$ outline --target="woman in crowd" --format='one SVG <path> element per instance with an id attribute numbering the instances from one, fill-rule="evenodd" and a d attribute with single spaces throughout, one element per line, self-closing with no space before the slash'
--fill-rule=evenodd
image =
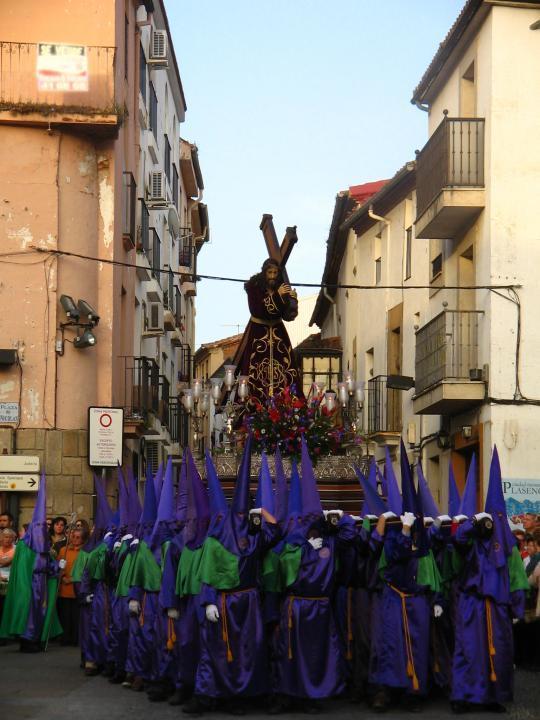
<path id="1" fill-rule="evenodd" d="M 1 620 L 5 596 L 6 596 L 10 572 L 10 568 L 14 557 L 15 549 L 16 534 L 14 530 L 10 528 L 6 528 L 0 531 L 0 618 Z"/>
<path id="2" fill-rule="evenodd" d="M 62 645 L 78 645 L 79 607 L 72 572 L 82 545 L 87 539 L 82 530 L 74 529 L 70 534 L 66 545 L 60 548 L 57 559 L 61 571 L 57 602 L 57 608 L 58 616 L 64 632 L 61 639 Z"/>
<path id="3" fill-rule="evenodd" d="M 57 556 L 61 548 L 67 544 L 66 529 L 67 522 L 65 518 L 61 516 L 59 516 L 52 519 L 51 526 L 49 530 L 51 546 L 54 555 Z"/>

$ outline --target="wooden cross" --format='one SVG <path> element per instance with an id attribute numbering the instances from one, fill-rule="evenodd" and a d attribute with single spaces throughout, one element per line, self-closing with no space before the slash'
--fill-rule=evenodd
<path id="1" fill-rule="evenodd" d="M 269 257 L 279 263 L 281 268 L 284 282 L 289 284 L 289 278 L 285 267 L 294 246 L 298 240 L 296 230 L 296 226 L 287 227 L 281 246 L 279 245 L 273 223 L 273 216 L 270 214 L 263 214 L 260 228 L 263 234 L 268 251 Z"/>

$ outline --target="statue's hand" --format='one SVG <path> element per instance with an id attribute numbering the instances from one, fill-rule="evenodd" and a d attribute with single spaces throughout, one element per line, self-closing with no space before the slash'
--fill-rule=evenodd
<path id="1" fill-rule="evenodd" d="M 278 290 L 278 294 L 283 297 L 284 295 L 291 294 L 291 289 L 290 285 L 286 284 L 283 284 L 279 286 Z"/>

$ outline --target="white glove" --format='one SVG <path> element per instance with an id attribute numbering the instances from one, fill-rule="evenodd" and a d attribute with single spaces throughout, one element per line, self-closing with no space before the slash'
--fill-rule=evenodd
<path id="1" fill-rule="evenodd" d="M 86 604 L 91 604 L 93 600 L 94 595 L 93 593 L 86 596 L 85 599 Z"/>
<path id="2" fill-rule="evenodd" d="M 451 522 L 451 518 L 450 516 L 446 514 L 442 514 L 437 517 L 437 520 L 440 520 L 441 523 L 446 522 Z"/>
<path id="3" fill-rule="evenodd" d="M 485 512 L 481 512 L 474 515 L 474 519 L 477 521 L 479 521 L 485 518 L 490 518 L 488 519 L 492 520 L 492 518 L 491 514 Z"/>
<path id="4" fill-rule="evenodd" d="M 514 625 L 518 623 L 519 621 L 519 619 L 518 618 L 514 618 L 513 617 L 512 622 Z"/>
<path id="5" fill-rule="evenodd" d="M 433 607 L 433 615 L 436 619 L 437 618 L 441 617 L 443 613 L 443 609 L 439 604 L 435 604 Z"/>
<path id="6" fill-rule="evenodd" d="M 323 543 L 323 539 L 319 537 L 317 538 L 311 538 L 308 540 L 309 544 L 314 548 L 312 549 L 318 550 L 322 547 Z"/>
<path id="7" fill-rule="evenodd" d="M 370 520 L 378 520 L 378 516 L 377 516 L 373 514 L 369 514 L 369 513 L 365 515 L 364 518 L 366 518 Z"/>
<path id="8" fill-rule="evenodd" d="M 130 544 L 130 547 L 135 547 L 139 544 L 140 540 L 137 538 L 138 539 L 134 539 Z"/>
<path id="9" fill-rule="evenodd" d="M 339 509 L 334 509 L 330 510 L 324 510 L 323 512 L 325 519 L 327 518 L 329 514 L 334 514 L 338 516 L 340 519 L 343 515 L 343 511 Z"/>
<path id="10" fill-rule="evenodd" d="M 208 604 L 205 611 L 207 620 L 214 623 L 217 622 L 220 616 L 217 606 L 213 604 Z"/>
<path id="11" fill-rule="evenodd" d="M 249 515 L 256 514 L 261 514 L 262 512 L 262 508 L 254 508 L 249 510 Z"/>
<path id="12" fill-rule="evenodd" d="M 398 516 L 393 512 L 391 511 L 387 511 L 381 515 L 386 519 L 394 518 Z"/>
<path id="13" fill-rule="evenodd" d="M 64 559 L 62 559 L 58 561 L 59 568 L 63 570 L 66 566 L 66 560 Z"/>
<path id="14" fill-rule="evenodd" d="M 104 536 L 103 540 L 107 540 L 109 538 L 113 535 L 113 533 L 112 531 L 108 531 Z"/>
<path id="15" fill-rule="evenodd" d="M 361 516 L 351 515 L 352 520 L 356 522 L 360 522 L 362 521 L 362 517 Z M 365 517 L 370 517 L 369 515 Z"/>
<path id="16" fill-rule="evenodd" d="M 179 618 L 179 611 L 175 608 L 168 608 L 167 610 L 167 614 L 168 618 L 175 620 Z"/>
<path id="17" fill-rule="evenodd" d="M 133 537 L 133 535 L 131 534 L 126 534 L 121 538 L 121 542 L 123 542 L 127 540 L 131 540 Z"/>
<path id="18" fill-rule="evenodd" d="M 459 523 L 468 519 L 468 516 L 463 514 L 458 514 L 452 519 L 456 522 Z"/>
<path id="19" fill-rule="evenodd" d="M 116 541 L 113 546 L 113 549 L 117 549 L 120 548 L 122 543 L 120 541 Z"/>
<path id="20" fill-rule="evenodd" d="M 402 520 L 403 526 L 406 526 L 410 528 L 414 524 L 415 518 L 415 517 L 414 513 L 410 512 L 404 512 L 400 519 Z"/>
<path id="21" fill-rule="evenodd" d="M 137 615 L 141 614 L 140 613 L 141 609 L 140 603 L 136 600 L 133 600 L 133 599 L 129 601 L 128 606 L 130 614 Z"/>

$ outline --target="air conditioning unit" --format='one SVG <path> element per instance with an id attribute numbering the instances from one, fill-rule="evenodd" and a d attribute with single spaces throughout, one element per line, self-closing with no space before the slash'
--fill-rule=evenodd
<path id="1" fill-rule="evenodd" d="M 164 331 L 163 306 L 161 302 L 150 302 L 148 306 L 148 324 L 147 328 L 148 332 L 159 332 L 163 333 Z"/>
<path id="2" fill-rule="evenodd" d="M 154 30 L 152 33 L 150 47 L 150 55 L 149 64 L 167 65 L 167 35 L 165 31 L 159 30 Z"/>
<path id="3" fill-rule="evenodd" d="M 149 177 L 148 193 L 150 202 L 166 204 L 166 181 L 165 174 L 160 171 L 151 171 Z"/>

